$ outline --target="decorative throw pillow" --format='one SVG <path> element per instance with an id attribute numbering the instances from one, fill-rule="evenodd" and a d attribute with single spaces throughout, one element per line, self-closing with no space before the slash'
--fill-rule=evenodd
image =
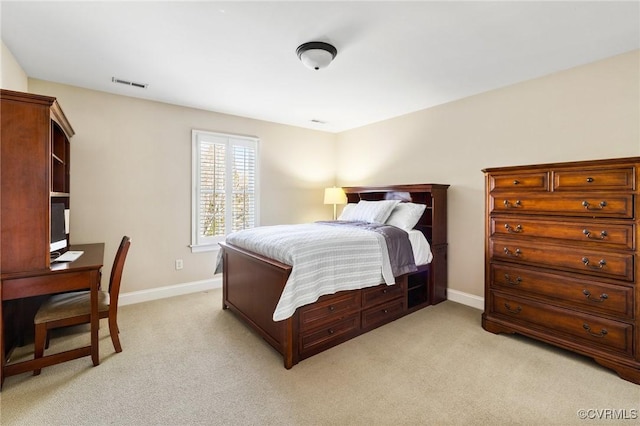
<path id="1" fill-rule="evenodd" d="M 425 204 L 406 203 L 399 203 L 393 210 L 385 223 L 388 225 L 392 225 L 407 231 L 413 229 L 418 222 L 425 210 L 426 206 Z"/>
<path id="2" fill-rule="evenodd" d="M 399 200 L 393 200 L 371 201 L 361 200 L 350 213 L 348 220 L 355 221 L 360 221 L 372 223 L 385 223 L 391 212 L 399 202 Z"/>

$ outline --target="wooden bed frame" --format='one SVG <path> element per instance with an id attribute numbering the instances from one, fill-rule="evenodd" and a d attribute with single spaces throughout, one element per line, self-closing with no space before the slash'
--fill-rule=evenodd
<path id="1" fill-rule="evenodd" d="M 447 205 L 446 192 L 449 185 L 433 184 L 416 184 L 379 187 L 344 187 L 349 203 L 367 200 L 399 199 L 427 205 L 425 212 L 416 226 L 425 236 L 431 245 L 433 260 L 429 265 L 420 266 L 417 272 L 397 277 L 396 285 L 389 286 L 385 284 L 358 290 L 343 291 L 330 295 L 323 296 L 315 303 L 301 307 L 288 319 L 274 322 L 272 316 L 291 271 L 290 266 L 226 243 L 221 243 L 223 267 L 223 296 L 222 307 L 233 312 L 241 318 L 283 356 L 285 368 L 289 369 L 302 360 L 424 307 L 439 303 L 447 298 Z"/>

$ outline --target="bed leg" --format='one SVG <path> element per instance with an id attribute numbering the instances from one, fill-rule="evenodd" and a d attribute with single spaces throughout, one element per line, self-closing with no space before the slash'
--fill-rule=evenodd
<path id="1" fill-rule="evenodd" d="M 284 367 L 287 369 L 291 369 L 297 362 L 297 343 L 297 339 L 293 337 L 297 332 L 297 328 L 293 325 L 298 323 L 298 315 L 296 311 L 293 316 L 285 320 L 283 328 L 284 334 L 283 343 L 283 351 Z"/>

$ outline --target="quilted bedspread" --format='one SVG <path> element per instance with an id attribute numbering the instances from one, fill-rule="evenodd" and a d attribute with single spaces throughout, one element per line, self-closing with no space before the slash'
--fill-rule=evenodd
<path id="1" fill-rule="evenodd" d="M 394 272 L 396 276 L 416 270 L 409 240 L 405 231 L 396 232 L 386 228 L 394 228 L 387 226 L 358 226 L 358 223 L 349 224 L 318 223 L 266 226 L 235 232 L 227 236 L 226 242 L 292 266 L 292 270 L 273 315 L 273 321 L 284 320 L 292 315 L 298 307 L 315 302 L 320 296 L 337 292 L 374 286 L 383 283 L 390 285 L 395 284 Z M 405 244 L 408 248 L 410 260 L 404 255 L 399 263 L 396 258 L 398 252 L 406 253 Z M 387 241 L 391 247 L 392 263 Z"/>

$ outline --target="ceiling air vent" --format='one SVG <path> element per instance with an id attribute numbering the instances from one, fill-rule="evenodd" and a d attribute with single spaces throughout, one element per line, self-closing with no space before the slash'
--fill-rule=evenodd
<path id="1" fill-rule="evenodd" d="M 146 89 L 148 86 L 148 84 L 133 82 L 118 78 L 114 77 L 112 77 L 112 82 L 130 86 Z"/>

